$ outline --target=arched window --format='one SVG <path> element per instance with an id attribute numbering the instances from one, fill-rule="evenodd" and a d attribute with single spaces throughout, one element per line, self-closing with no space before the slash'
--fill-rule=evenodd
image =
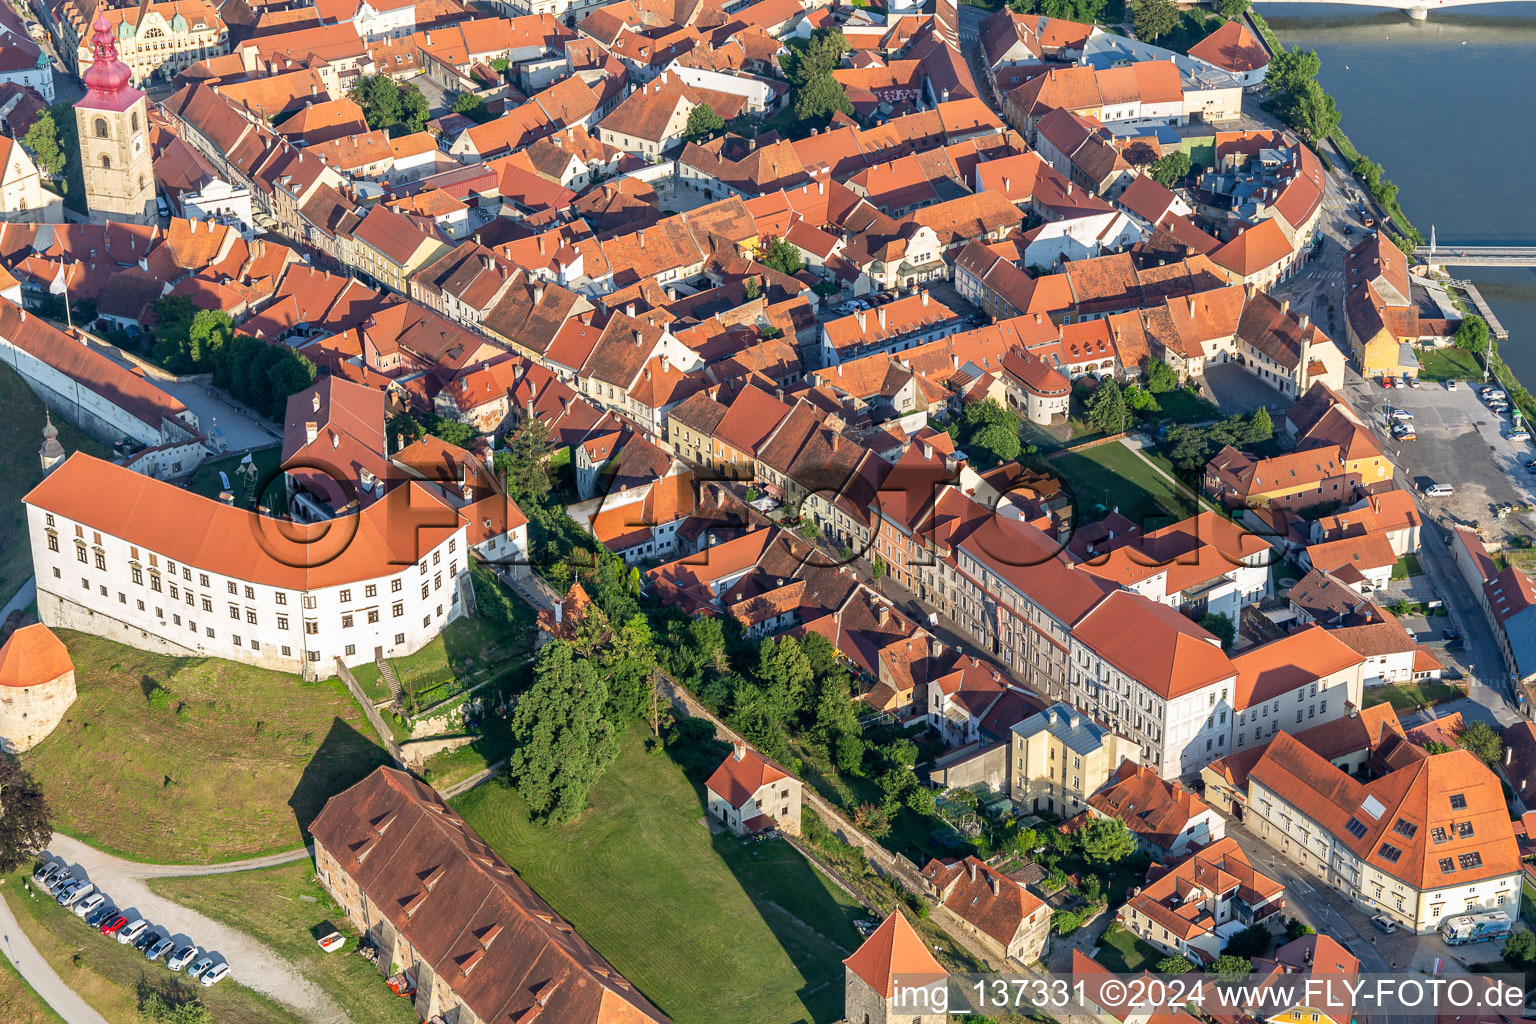
<path id="1" fill-rule="evenodd" d="M 105 118 L 97 118 L 94 123 L 95 137 L 102 139 L 108 138 L 108 127 Z"/>
<path id="2" fill-rule="evenodd" d="M 142 191 L 145 187 L 145 176 L 141 173 L 138 178 L 138 188 Z"/>
<path id="3" fill-rule="evenodd" d="M 130 121 L 131 125 L 131 130 L 135 132 L 139 131 L 139 119 L 136 111 L 132 111 Z"/>
<path id="4" fill-rule="evenodd" d="M 111 167 L 110 157 L 104 153 L 100 158 L 101 162 L 101 167 L 104 169 L 110 169 Z"/>

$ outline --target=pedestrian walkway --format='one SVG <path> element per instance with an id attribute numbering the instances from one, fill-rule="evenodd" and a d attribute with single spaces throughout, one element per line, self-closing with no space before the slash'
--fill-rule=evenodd
<path id="1" fill-rule="evenodd" d="M 36 599 L 36 588 L 35 577 L 29 577 L 0 611 L 0 622 L 4 621 L 14 610 L 24 609 Z"/>
<path id="2" fill-rule="evenodd" d="M 109 1024 L 106 1020 L 74 992 L 42 957 L 21 929 L 6 900 L 27 897 L 25 893 L 7 885 L 0 895 L 0 947 L 21 976 L 52 1009 L 68 1024 Z"/>

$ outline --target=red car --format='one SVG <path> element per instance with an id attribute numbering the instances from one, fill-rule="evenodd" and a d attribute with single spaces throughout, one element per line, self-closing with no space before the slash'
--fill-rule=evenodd
<path id="1" fill-rule="evenodd" d="M 119 913 L 110 916 L 101 923 L 100 930 L 103 935 L 113 935 L 125 926 L 128 922 L 126 916 Z"/>
<path id="2" fill-rule="evenodd" d="M 1391 376 L 1383 376 L 1381 379 L 1381 387 L 1389 389 L 1395 387 L 1395 382 Z"/>

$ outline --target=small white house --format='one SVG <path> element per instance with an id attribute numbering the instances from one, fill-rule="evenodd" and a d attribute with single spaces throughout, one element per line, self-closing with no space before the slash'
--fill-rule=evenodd
<path id="1" fill-rule="evenodd" d="M 801 811 L 801 783 L 780 766 L 737 741 L 731 754 L 713 773 L 706 784 L 709 813 L 718 819 L 737 835 L 745 835 L 775 827 L 794 836 L 800 833 Z"/>

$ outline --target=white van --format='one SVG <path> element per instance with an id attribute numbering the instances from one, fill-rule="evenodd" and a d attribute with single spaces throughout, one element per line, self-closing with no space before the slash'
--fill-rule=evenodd
<path id="1" fill-rule="evenodd" d="M 1453 486 L 1443 483 L 1434 483 L 1425 487 L 1422 493 L 1427 497 L 1444 497 L 1452 495 L 1454 492 Z"/>

